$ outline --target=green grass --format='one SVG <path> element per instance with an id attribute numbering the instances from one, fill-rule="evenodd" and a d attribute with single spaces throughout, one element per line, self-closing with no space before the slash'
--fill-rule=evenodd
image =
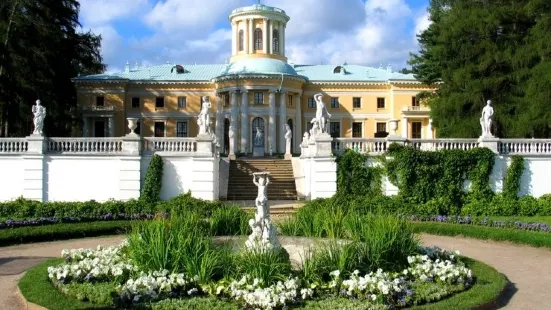
<path id="1" fill-rule="evenodd" d="M 15 228 L 0 229 L 0 247 L 17 244 L 25 243 L 60 240 L 98 236 L 105 235 L 111 235 L 124 233 L 132 226 L 132 221 L 109 221 L 105 222 L 75 223 L 66 223 L 42 226 L 35 226 Z"/>
<path id="2" fill-rule="evenodd" d="M 541 232 L 527 231 L 511 229 L 486 227 L 470 225 L 453 224 L 426 222 L 417 222 L 412 224 L 416 232 L 447 236 L 462 236 L 477 239 L 499 241 L 507 241 L 519 244 L 523 244 L 538 247 L 544 247 L 551 248 L 551 234 Z"/>
<path id="3" fill-rule="evenodd" d="M 489 216 L 488 218 L 493 220 L 510 221 L 517 221 L 529 223 L 531 222 L 536 223 L 544 223 L 550 226 L 551 226 L 551 216 Z"/>
<path id="4" fill-rule="evenodd" d="M 483 263 L 467 258 L 463 258 L 468 268 L 472 269 L 478 281 L 472 288 L 435 303 L 419 306 L 415 306 L 407 309 L 440 310 L 464 310 L 494 302 L 507 285 L 507 279 L 493 268 Z M 47 277 L 47 267 L 62 263 L 63 259 L 51 259 L 28 270 L 20 282 L 19 287 L 23 295 L 29 301 L 52 310 L 97 309 L 114 309 L 109 307 L 87 303 L 72 299 L 61 293 L 51 285 Z M 191 299 L 180 302 L 164 302 L 164 306 L 153 307 L 156 309 L 183 309 L 179 306 L 193 304 L 199 308 L 189 307 L 189 309 L 239 309 L 235 305 L 211 298 L 199 298 L 195 300 Z M 328 298 L 330 299 L 308 301 L 303 308 L 307 309 L 334 310 L 363 309 L 358 301 L 344 298 Z M 213 308 L 199 307 L 204 301 Z"/>

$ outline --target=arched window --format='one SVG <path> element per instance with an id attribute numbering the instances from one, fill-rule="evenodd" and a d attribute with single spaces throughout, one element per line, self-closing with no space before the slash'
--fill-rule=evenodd
<path id="1" fill-rule="evenodd" d="M 239 30 L 238 39 L 239 44 L 238 45 L 238 49 L 239 51 L 243 51 L 244 49 L 244 32 L 243 30 Z"/>
<path id="2" fill-rule="evenodd" d="M 275 52 L 279 53 L 280 40 L 279 31 L 276 29 L 273 30 L 272 39 L 272 46 L 273 52 Z"/>
<path id="3" fill-rule="evenodd" d="M 264 119 L 260 117 L 257 117 L 253 119 L 252 124 L 252 135 L 253 145 L 256 147 L 263 147 L 264 145 L 265 138 L 264 131 Z"/>
<path id="4" fill-rule="evenodd" d="M 261 50 L 263 49 L 262 44 L 263 46 L 263 36 L 262 31 L 260 28 L 256 28 L 254 32 L 254 49 L 257 50 Z"/>

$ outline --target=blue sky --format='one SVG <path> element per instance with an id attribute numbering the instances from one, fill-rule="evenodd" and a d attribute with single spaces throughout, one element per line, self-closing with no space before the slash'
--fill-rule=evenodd
<path id="1" fill-rule="evenodd" d="M 168 62 L 182 64 L 205 63 L 225 63 L 231 54 L 231 34 L 228 15 L 234 8 L 254 4 L 257 0 L 80 0 L 81 6 L 80 19 L 83 29 L 102 35 L 102 55 L 109 71 L 120 71 L 128 60 L 131 64 L 156 65 Z M 377 66 L 391 64 L 397 71 L 405 66 L 410 52 L 416 51 L 418 47 L 415 35 L 429 25 L 426 9 L 430 0 L 261 0 L 261 3 L 285 10 L 291 19 L 286 28 L 286 53 L 290 62 L 304 64 L 340 64 L 344 63 Z"/>

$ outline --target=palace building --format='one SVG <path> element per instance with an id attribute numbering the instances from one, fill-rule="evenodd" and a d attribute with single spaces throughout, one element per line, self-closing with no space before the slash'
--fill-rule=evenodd
<path id="1" fill-rule="evenodd" d="M 391 67 L 373 67 L 345 64 L 324 65 L 290 64 L 285 54 L 286 28 L 290 18 L 284 10 L 259 4 L 234 9 L 229 16 L 232 28 L 232 52 L 228 64 L 165 64 L 140 68 L 127 63 L 124 72 L 74 77 L 79 110 L 82 120 L 82 137 L 116 137 L 128 134 L 127 118 L 139 118 L 136 132 L 144 137 L 195 137 L 198 132 L 197 120 L 201 107 L 201 98 L 206 95 L 212 104 L 211 113 L 212 125 L 223 150 L 227 152 L 229 141 L 229 126 L 234 129 L 234 141 L 238 153 L 251 153 L 257 128 L 262 130 L 266 152 L 285 153 L 285 123 L 293 130 L 292 151 L 298 153 L 304 131 L 309 129 L 316 110 L 314 95 L 320 92 L 330 115 L 329 132 L 334 137 L 357 138 L 386 137 L 389 119 L 398 120 L 398 134 L 406 138 L 433 138 L 434 134 L 429 117 L 429 109 L 419 103 L 415 96 L 420 92 L 432 89 L 418 81 L 412 75 L 393 72 Z"/>

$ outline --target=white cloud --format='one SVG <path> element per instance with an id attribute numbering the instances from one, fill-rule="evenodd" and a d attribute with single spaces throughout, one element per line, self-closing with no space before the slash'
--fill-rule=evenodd
<path id="1" fill-rule="evenodd" d="M 430 21 L 430 16 L 429 12 L 425 12 L 424 14 L 418 17 L 415 21 L 415 29 L 414 34 L 416 35 L 420 34 L 429 27 L 432 23 L 431 19 Z"/>
<path id="2" fill-rule="evenodd" d="M 90 26 L 101 25 L 117 19 L 135 15 L 149 8 L 148 0 L 80 0 L 80 19 L 82 23 Z"/>

